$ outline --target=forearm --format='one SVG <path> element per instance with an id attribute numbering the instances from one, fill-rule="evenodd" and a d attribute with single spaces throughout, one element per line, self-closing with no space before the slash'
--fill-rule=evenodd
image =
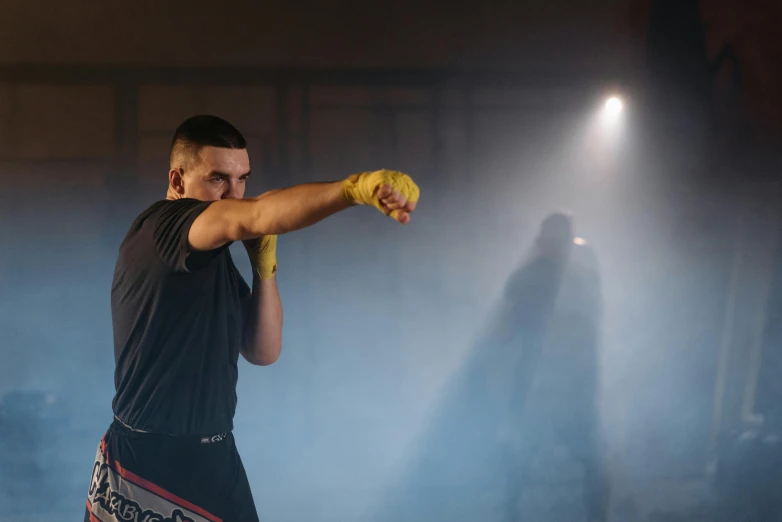
<path id="1" fill-rule="evenodd" d="M 307 227 L 351 206 L 344 196 L 341 187 L 341 182 L 329 182 L 327 183 L 311 183 L 299 185 L 288 188 L 270 191 L 253 199 L 253 208 L 251 214 L 244 224 L 244 228 L 241 239 L 249 239 L 265 235 L 282 234 Z"/>
<path id="2" fill-rule="evenodd" d="M 260 365 L 268 365 L 274 363 L 280 355 L 282 344 L 282 331 L 283 315 L 282 306 L 275 278 L 263 280 L 256 273 L 253 277 L 252 295 L 245 315 L 244 338 L 242 353 L 249 363 Z"/>

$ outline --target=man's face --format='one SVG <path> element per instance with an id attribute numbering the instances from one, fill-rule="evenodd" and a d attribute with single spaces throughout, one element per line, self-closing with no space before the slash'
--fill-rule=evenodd
<path id="1" fill-rule="evenodd" d="M 170 182 L 180 197 L 197 199 L 203 201 L 213 201 L 223 199 L 238 199 L 244 197 L 246 179 L 250 173 L 250 163 L 248 154 L 246 149 L 233 149 L 205 146 L 199 152 L 200 161 L 196 162 L 183 173 L 173 170 L 170 174 Z"/>

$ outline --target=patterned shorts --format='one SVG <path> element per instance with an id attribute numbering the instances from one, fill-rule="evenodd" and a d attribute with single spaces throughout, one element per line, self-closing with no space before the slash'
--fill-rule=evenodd
<path id="1" fill-rule="evenodd" d="M 100 442 L 92 472 L 85 513 L 84 522 L 257 522 L 258 518 L 248 480 L 231 433 L 202 437 L 179 437 L 135 432 L 115 421 Z"/>

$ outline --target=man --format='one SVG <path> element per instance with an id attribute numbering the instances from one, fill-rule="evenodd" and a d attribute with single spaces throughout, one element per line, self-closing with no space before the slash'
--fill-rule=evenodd
<path id="1" fill-rule="evenodd" d="M 606 522 L 609 492 L 597 406 L 599 375 L 598 345 L 601 310 L 600 281 L 594 253 L 583 240 L 574 237 L 570 215 L 555 213 L 546 218 L 541 225 L 534 255 L 511 278 L 506 289 L 503 345 L 507 346 L 507 357 L 515 363 L 514 388 L 510 403 L 509 471 L 508 520 L 517 520 L 520 496 L 535 457 L 542 450 L 560 446 L 582 465 L 584 473 L 584 496 L 587 519 L 591 522 Z"/>
<path id="2" fill-rule="evenodd" d="M 88 496 L 85 521 L 203 521 L 250 522 L 259 520 L 248 481 L 231 432 L 236 403 L 237 364 L 240 352 L 251 364 L 270 365 L 279 358 L 282 342 L 282 308 L 276 282 L 276 235 L 306 227 L 353 205 L 372 205 L 402 224 L 408 223 L 420 193 L 417 186 L 406 174 L 384 170 L 353 175 L 341 182 L 305 184 L 266 193 L 254 198 L 244 198 L 245 182 L 251 172 L 244 136 L 228 122 L 213 116 L 197 116 L 184 121 L 176 131 L 171 149 L 167 199 L 154 203 L 135 220 L 120 247 L 111 293 L 116 363 L 113 408 L 115 419 L 99 445 Z M 233 263 L 228 247 L 233 241 L 244 241 L 253 269 L 252 289 L 245 283 Z"/>

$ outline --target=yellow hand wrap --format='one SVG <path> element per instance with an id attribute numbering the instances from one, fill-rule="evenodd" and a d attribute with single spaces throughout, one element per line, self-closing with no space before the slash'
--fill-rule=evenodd
<path id="1" fill-rule="evenodd" d="M 277 270 L 276 248 L 277 240 L 277 235 L 267 235 L 259 239 L 243 242 L 248 253 L 252 267 L 258 274 L 263 281 L 274 277 Z"/>
<path id="2" fill-rule="evenodd" d="M 353 204 L 370 205 L 387 214 L 377 194 L 382 185 L 390 185 L 393 190 L 397 190 L 405 197 L 408 202 L 417 202 L 420 195 L 420 189 L 409 176 L 401 172 L 383 169 L 372 172 L 359 173 L 349 176 L 342 184 L 342 192 L 347 201 Z M 397 211 L 393 211 L 389 215 L 394 218 Z"/>

